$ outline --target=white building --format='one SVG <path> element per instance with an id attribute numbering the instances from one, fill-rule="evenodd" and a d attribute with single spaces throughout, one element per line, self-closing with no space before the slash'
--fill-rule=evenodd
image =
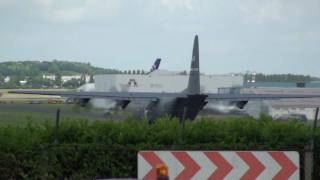
<path id="1" fill-rule="evenodd" d="M 56 80 L 56 76 L 54 75 L 45 75 L 45 74 L 41 77 L 44 79 L 55 81 Z"/>
<path id="2" fill-rule="evenodd" d="M 64 83 L 71 80 L 81 80 L 83 75 L 73 75 L 69 76 L 63 76 L 61 77 L 62 83 Z M 90 75 L 85 74 L 84 76 L 85 80 L 86 83 L 90 82 Z"/>
<path id="3" fill-rule="evenodd" d="M 86 74 L 85 75 L 85 82 L 87 83 L 91 82 L 90 81 L 91 76 Z"/>
<path id="4" fill-rule="evenodd" d="M 73 75 L 71 76 L 62 76 L 61 79 L 63 83 L 64 83 L 71 80 L 80 80 L 81 79 L 81 75 Z"/>
<path id="5" fill-rule="evenodd" d="M 95 91 L 114 91 L 149 92 L 180 92 L 187 88 L 189 76 L 170 72 L 170 73 L 158 70 L 149 75 L 125 74 L 117 74 L 99 75 L 95 76 Z M 242 86 L 243 82 L 243 76 L 221 75 L 200 75 L 201 91 L 203 92 L 218 93 L 218 88 L 225 87 L 231 87 Z"/>
<path id="6" fill-rule="evenodd" d="M 22 85 L 23 86 L 27 84 L 27 80 L 21 80 L 19 81 L 20 85 Z"/>
<path id="7" fill-rule="evenodd" d="M 11 80 L 9 76 L 6 76 L 4 79 L 4 83 L 7 83 L 11 81 L 9 80 Z"/>
<path id="8" fill-rule="evenodd" d="M 95 91 L 95 83 L 87 83 L 83 85 L 78 88 L 77 90 L 80 91 L 84 92 Z"/>
<path id="9" fill-rule="evenodd" d="M 305 115 L 308 119 L 313 120 L 315 115 L 315 109 L 320 106 L 320 98 L 307 98 L 305 99 L 281 99 L 277 100 L 259 101 L 253 101 L 249 102 L 246 108 L 247 112 L 251 115 L 257 117 L 261 112 L 266 113 L 275 118 L 283 117 L 284 115 L 297 114 Z M 262 87 L 258 88 L 252 88 L 244 89 L 244 93 L 267 94 L 320 94 L 320 88 L 277 88 L 273 87 L 269 88 Z"/>

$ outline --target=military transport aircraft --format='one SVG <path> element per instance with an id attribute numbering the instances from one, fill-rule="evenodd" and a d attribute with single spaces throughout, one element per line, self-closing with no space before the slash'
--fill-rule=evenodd
<path id="1" fill-rule="evenodd" d="M 191 65 L 188 84 L 186 89 L 179 93 L 131 92 L 100 92 L 96 91 L 86 92 L 79 92 L 35 91 L 28 90 L 10 91 L 10 93 L 30 94 L 49 95 L 61 96 L 63 97 L 76 99 L 83 103 L 83 106 L 91 100 L 89 99 L 109 99 L 114 101 L 117 108 L 126 109 L 129 103 L 141 102 L 145 102 L 143 108 L 147 113 L 147 119 L 152 120 L 161 115 L 168 115 L 182 119 L 184 118 L 194 120 L 200 110 L 202 110 L 209 101 L 228 101 L 234 104 L 242 110 L 249 100 L 270 100 L 286 98 L 320 98 L 320 94 L 246 94 L 231 94 L 201 93 L 200 88 L 199 54 L 199 48 L 198 37 L 196 34 L 194 41 Z"/>

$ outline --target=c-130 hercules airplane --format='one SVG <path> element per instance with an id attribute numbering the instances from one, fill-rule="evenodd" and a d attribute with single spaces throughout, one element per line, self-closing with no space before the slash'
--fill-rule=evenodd
<path id="1" fill-rule="evenodd" d="M 144 109 L 146 111 L 147 119 L 152 120 L 159 116 L 168 115 L 181 119 L 183 118 L 193 120 L 195 119 L 199 111 L 203 109 L 206 104 L 210 101 L 228 101 L 241 109 L 247 104 L 249 100 L 268 100 L 292 98 L 319 98 L 320 94 L 227 94 L 207 93 L 205 94 L 200 92 L 200 81 L 199 58 L 199 46 L 198 37 L 196 34 L 194 41 L 191 64 L 191 69 L 190 71 L 188 85 L 186 89 L 180 93 L 134 92 L 100 92 L 96 91 L 86 92 L 38 91 L 25 90 L 11 91 L 9 93 L 29 94 L 48 95 L 54 95 L 74 99 L 80 102 L 84 105 L 88 103 L 92 99 L 108 99 L 116 102 L 115 106 L 124 110 L 127 108 L 128 104 L 137 101 L 147 102 Z"/>

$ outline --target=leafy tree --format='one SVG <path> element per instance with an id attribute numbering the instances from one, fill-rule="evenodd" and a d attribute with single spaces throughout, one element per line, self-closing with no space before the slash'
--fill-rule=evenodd
<path id="1" fill-rule="evenodd" d="M 64 83 L 63 86 L 67 88 L 78 88 L 80 85 L 80 81 L 75 79 L 71 79 L 73 80 L 70 80 Z"/>
<path id="2" fill-rule="evenodd" d="M 94 83 L 94 79 L 93 75 L 90 75 L 90 79 L 89 83 Z"/>
<path id="3" fill-rule="evenodd" d="M 311 76 L 307 75 L 308 76 L 303 75 L 285 74 L 273 74 L 269 75 L 261 74 L 261 73 L 256 75 L 256 81 L 259 82 L 295 82 L 293 83 L 299 82 L 303 82 L 307 83 L 317 79 L 318 78 L 312 78 Z M 246 80 L 250 80 L 252 79 L 252 75 L 250 74 L 248 74 L 245 76 Z"/>
<path id="4" fill-rule="evenodd" d="M 4 81 L 5 77 L 0 75 L 0 83 L 4 83 Z"/>
<path id="5" fill-rule="evenodd" d="M 56 78 L 55 79 L 55 84 L 58 86 L 62 86 L 62 76 L 60 72 L 56 74 L 55 75 Z"/>
<path id="6" fill-rule="evenodd" d="M 59 69 L 60 70 L 58 65 L 55 63 L 53 63 L 48 70 L 49 73 L 54 74 L 55 74 L 59 73 Z"/>
<path id="7" fill-rule="evenodd" d="M 86 74 L 84 72 L 81 76 L 80 83 L 80 85 L 82 85 L 86 83 Z"/>

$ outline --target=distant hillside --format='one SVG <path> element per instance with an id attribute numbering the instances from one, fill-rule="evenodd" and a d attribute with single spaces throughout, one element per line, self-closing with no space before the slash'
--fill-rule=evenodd
<path id="1" fill-rule="evenodd" d="M 73 62 L 53 60 L 54 61 L 27 61 L 5 62 L 0 63 L 0 89 L 7 88 L 76 88 L 87 82 L 93 82 L 93 76 L 99 74 L 145 74 L 145 70 L 135 70 L 121 71 L 114 69 L 110 69 L 95 67 L 88 63 Z M 284 74 L 272 74 L 274 75 L 256 74 L 254 77 L 253 74 L 248 74 L 244 75 L 244 82 L 246 82 L 255 80 L 257 82 L 303 82 L 307 83 L 313 81 L 319 81 L 319 78 L 304 75 Z"/>
<path id="2" fill-rule="evenodd" d="M 121 71 L 113 69 L 108 69 L 97 67 L 91 66 L 90 63 L 85 63 L 73 62 L 53 60 L 54 61 L 30 61 L 8 62 L 4 62 L 0 63 L 0 76 L 27 76 L 32 77 L 37 76 L 41 76 L 44 74 L 51 74 L 68 75 L 83 74 L 83 73 L 92 75 L 101 74 L 114 74 L 121 73 Z"/>

